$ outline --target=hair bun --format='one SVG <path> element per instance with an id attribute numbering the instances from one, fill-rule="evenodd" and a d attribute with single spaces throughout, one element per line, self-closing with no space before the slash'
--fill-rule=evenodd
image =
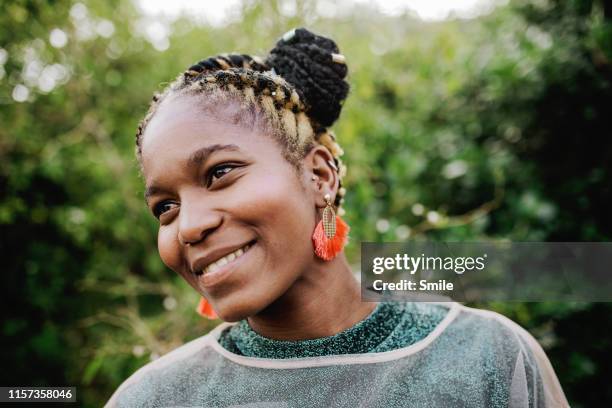
<path id="1" fill-rule="evenodd" d="M 287 81 L 295 87 L 307 108 L 307 114 L 321 125 L 327 127 L 331 126 L 339 117 L 343 103 L 349 92 L 349 85 L 345 80 L 348 70 L 344 60 L 344 56 L 339 53 L 339 48 L 333 40 L 313 33 L 304 28 L 298 28 L 287 32 L 270 52 L 266 60 L 266 64 Z"/>

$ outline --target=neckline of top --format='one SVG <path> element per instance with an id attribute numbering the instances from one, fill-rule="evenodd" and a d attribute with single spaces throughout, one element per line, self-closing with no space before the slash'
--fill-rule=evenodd
<path id="1" fill-rule="evenodd" d="M 298 340 L 279 340 L 266 337 L 259 334 L 251 327 L 247 320 L 242 320 L 219 336 L 231 336 L 236 346 L 241 352 L 236 354 L 253 357 L 282 359 L 287 358 L 297 358 L 321 356 L 323 350 L 336 349 L 338 354 L 347 354 L 368 353 L 386 339 L 399 323 L 405 313 L 408 306 L 413 304 L 399 304 L 395 302 L 379 302 L 367 316 L 350 327 L 332 335 L 317 338 Z"/>
<path id="2" fill-rule="evenodd" d="M 424 338 L 408 346 L 389 351 L 364 353 L 295 358 L 282 359 L 245 356 L 234 353 L 224 348 L 218 340 L 222 332 L 228 328 L 239 323 L 222 323 L 210 332 L 206 337 L 206 343 L 222 356 L 238 364 L 246 366 L 273 369 L 283 369 L 317 367 L 336 365 L 367 364 L 396 360 L 417 353 L 430 345 L 434 340 L 440 336 L 460 312 L 461 305 L 455 302 L 422 302 L 446 306 L 448 310 L 445 316 L 431 332 Z M 370 316 L 378 310 L 380 305 L 377 306 Z"/>

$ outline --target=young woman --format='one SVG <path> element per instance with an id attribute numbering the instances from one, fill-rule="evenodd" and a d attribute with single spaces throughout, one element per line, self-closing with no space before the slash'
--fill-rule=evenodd
<path id="1" fill-rule="evenodd" d="M 146 204 L 159 221 L 158 250 L 164 263 L 179 274 L 202 296 L 201 313 L 226 320 L 211 333 L 189 343 L 143 367 L 121 385 L 107 406 L 134 407 L 138 406 L 367 407 L 547 407 L 568 406 L 550 363 L 536 341 L 519 326 L 498 314 L 466 308 L 457 303 L 362 303 L 360 288 L 342 251 L 349 228 L 341 218 L 344 189 L 341 182 L 346 170 L 339 156 L 343 153 L 329 127 L 336 121 L 349 90 L 346 61 L 334 41 L 298 28 L 284 35 L 265 59 L 243 55 L 228 54 L 204 59 L 180 75 L 162 94 L 154 96 L 150 110 L 138 128 L 136 150 L 146 184 Z"/>

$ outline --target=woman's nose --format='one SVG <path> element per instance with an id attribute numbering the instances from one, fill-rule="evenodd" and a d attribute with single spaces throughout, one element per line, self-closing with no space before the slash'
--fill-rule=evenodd
<path id="1" fill-rule="evenodd" d="M 210 205 L 203 200 L 196 200 L 192 199 L 191 201 L 182 200 L 179 215 L 179 224 L 178 239 L 181 245 L 195 244 L 206 238 L 211 232 L 218 228 L 222 221 L 222 217 L 221 213 L 212 209 Z"/>

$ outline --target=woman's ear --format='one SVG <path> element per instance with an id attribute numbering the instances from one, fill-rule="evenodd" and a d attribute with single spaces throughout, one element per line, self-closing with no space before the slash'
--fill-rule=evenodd
<path id="1" fill-rule="evenodd" d="M 304 159 L 305 165 L 304 165 L 310 185 L 314 187 L 316 198 L 316 205 L 323 208 L 326 204 L 324 198 L 325 194 L 330 194 L 333 203 L 339 187 L 339 179 L 333 156 L 327 148 L 321 145 L 317 145 L 311 149 Z"/>

